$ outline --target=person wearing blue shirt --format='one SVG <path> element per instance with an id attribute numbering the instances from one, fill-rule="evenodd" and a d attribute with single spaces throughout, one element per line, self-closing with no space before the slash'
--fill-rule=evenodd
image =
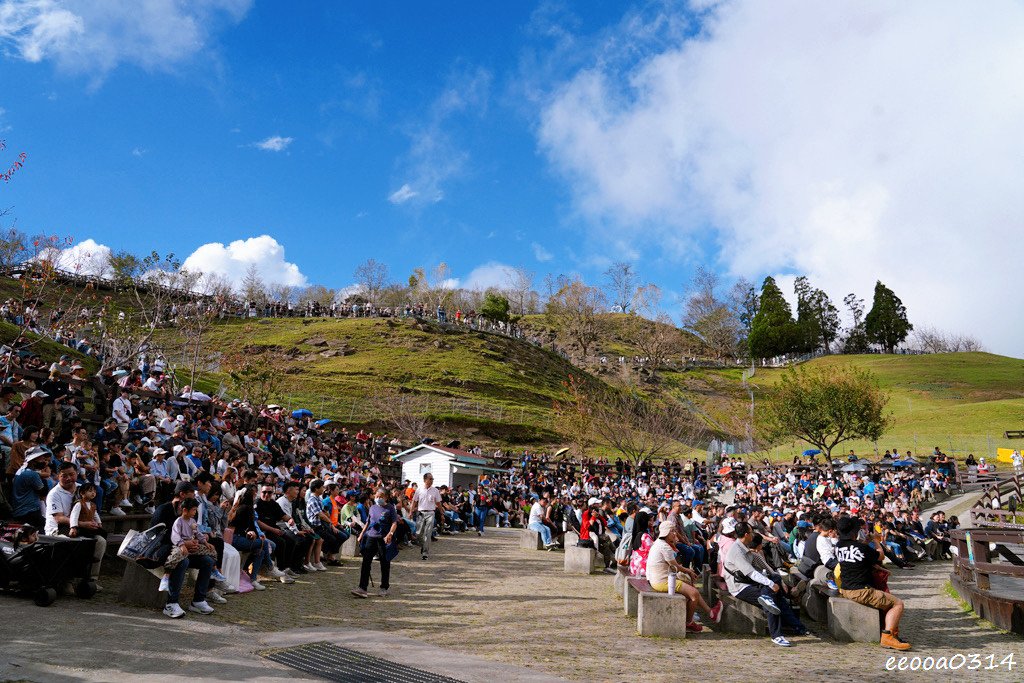
<path id="1" fill-rule="evenodd" d="M 37 447 L 32 449 L 25 456 L 30 458 L 14 477 L 12 489 L 12 511 L 13 517 L 16 521 L 33 525 L 38 530 L 44 529 L 45 521 L 42 512 L 42 503 L 49 489 L 46 483 L 50 475 L 50 462 L 42 450 Z"/>

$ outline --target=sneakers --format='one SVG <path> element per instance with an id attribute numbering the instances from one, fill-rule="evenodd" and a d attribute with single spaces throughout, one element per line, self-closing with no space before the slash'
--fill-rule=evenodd
<path id="1" fill-rule="evenodd" d="M 323 561 L 319 562 L 314 565 L 317 570 L 323 572 L 323 571 L 327 571 L 327 567 L 321 562 Z"/>
<path id="2" fill-rule="evenodd" d="M 212 602 L 216 604 L 226 604 L 227 600 L 216 590 L 209 590 L 207 593 L 207 602 Z"/>
<path id="3" fill-rule="evenodd" d="M 179 618 L 185 615 L 185 611 L 176 603 L 167 603 L 163 610 L 163 614 L 173 619 Z"/>
<path id="4" fill-rule="evenodd" d="M 211 578 L 216 582 L 227 582 L 226 576 L 221 573 L 218 569 L 214 568 L 211 574 Z"/>
<path id="5" fill-rule="evenodd" d="M 251 583 L 253 589 L 257 591 L 261 591 L 266 590 L 265 586 L 257 580 L 252 580 Z"/>
<path id="6" fill-rule="evenodd" d="M 723 610 L 724 610 L 724 605 L 723 601 L 719 600 L 715 606 L 711 609 L 708 615 L 711 620 L 711 622 L 716 624 L 720 622 Z"/>
<path id="7" fill-rule="evenodd" d="M 387 597 L 388 595 L 388 590 L 386 589 L 380 589 L 378 592 L 378 597 Z"/>
<path id="8" fill-rule="evenodd" d="M 364 599 L 368 597 L 368 594 L 366 590 L 357 587 L 357 588 L 351 590 L 351 594 L 356 597 Z"/>
<path id="9" fill-rule="evenodd" d="M 686 633 L 699 633 L 703 631 L 703 626 L 695 622 L 691 622 L 686 625 Z"/>
<path id="10" fill-rule="evenodd" d="M 148 514 L 152 514 L 155 512 L 155 508 L 153 505 L 149 505 L 145 507 L 145 512 Z"/>
<path id="11" fill-rule="evenodd" d="M 838 591 L 838 586 L 833 578 L 827 578 L 826 584 L 830 590 Z"/>
<path id="12" fill-rule="evenodd" d="M 126 498 L 119 502 L 117 506 L 128 508 L 130 509 L 134 507 L 134 505 L 130 500 Z"/>
<path id="13" fill-rule="evenodd" d="M 169 583 L 170 575 L 165 573 L 163 577 L 160 580 L 159 589 L 158 587 L 158 592 L 165 592 L 169 590 Z"/>
<path id="14" fill-rule="evenodd" d="M 294 584 L 296 579 L 286 574 L 282 574 L 278 579 L 282 584 Z"/>
<path id="15" fill-rule="evenodd" d="M 426 554 L 422 554 L 421 559 L 425 561 L 426 559 L 427 561 L 428 557 Z"/>
<path id="16" fill-rule="evenodd" d="M 557 549 L 558 545 L 553 543 L 544 546 L 545 550 L 552 551 Z"/>
<path id="17" fill-rule="evenodd" d="M 285 576 L 285 572 L 282 571 L 275 566 L 271 566 L 268 571 L 269 575 L 274 578 L 280 578 Z"/>
<path id="18" fill-rule="evenodd" d="M 295 579 L 298 575 L 298 573 L 294 571 L 290 568 L 286 568 L 284 571 L 287 575 Z"/>
<path id="19" fill-rule="evenodd" d="M 911 649 L 911 644 L 900 640 L 898 637 L 890 633 L 882 631 L 880 642 L 882 648 L 892 649 L 902 651 Z"/>
<path id="20" fill-rule="evenodd" d="M 126 515 L 125 510 L 118 506 L 114 506 L 110 511 L 110 515 L 117 517 L 125 517 Z"/>
<path id="21" fill-rule="evenodd" d="M 778 615 L 781 614 L 781 610 L 771 597 L 762 595 L 758 599 L 758 604 L 768 612 L 774 615 Z"/>
<path id="22" fill-rule="evenodd" d="M 772 642 L 776 645 L 783 647 L 791 647 L 791 643 L 783 636 L 777 636 L 779 637 L 772 638 Z"/>
<path id="23" fill-rule="evenodd" d="M 315 566 L 310 563 L 307 563 L 303 565 L 303 569 L 304 569 L 309 573 L 314 573 L 318 571 Z"/>
<path id="24" fill-rule="evenodd" d="M 196 603 L 194 602 L 190 604 L 189 611 L 205 615 L 212 614 L 215 610 L 205 601 Z"/>
<path id="25" fill-rule="evenodd" d="M 133 500 L 134 500 L 135 504 L 141 506 L 146 502 L 144 498 L 140 495 L 136 495 Z"/>

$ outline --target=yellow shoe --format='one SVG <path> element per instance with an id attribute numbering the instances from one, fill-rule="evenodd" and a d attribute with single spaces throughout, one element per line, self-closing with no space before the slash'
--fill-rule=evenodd
<path id="1" fill-rule="evenodd" d="M 903 651 L 911 649 L 911 644 L 900 640 L 895 636 L 889 633 L 881 633 L 880 643 L 881 647 L 891 649 Z"/>

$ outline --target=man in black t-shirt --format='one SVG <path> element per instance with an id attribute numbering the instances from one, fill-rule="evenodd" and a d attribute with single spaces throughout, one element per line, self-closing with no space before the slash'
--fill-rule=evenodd
<path id="1" fill-rule="evenodd" d="M 899 622 L 904 609 L 903 601 L 886 592 L 874 588 L 872 578 L 875 565 L 881 565 L 885 556 L 882 549 L 884 544 L 880 535 L 870 536 L 866 539 L 874 543 L 874 547 L 858 540 L 860 528 L 865 524 L 860 518 L 844 516 L 837 521 L 839 540 L 835 550 L 835 556 L 839 563 L 841 580 L 840 593 L 844 598 L 882 611 L 885 615 L 885 627 L 881 635 L 880 644 L 884 649 L 907 650 L 911 648 L 910 644 L 899 639 L 898 632 Z"/>

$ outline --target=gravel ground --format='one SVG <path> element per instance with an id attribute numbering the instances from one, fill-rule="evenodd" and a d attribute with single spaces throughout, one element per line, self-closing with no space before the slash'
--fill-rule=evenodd
<path id="1" fill-rule="evenodd" d="M 933 680 L 1021 681 L 1024 677 L 1024 649 L 1020 638 L 982 627 L 968 616 L 941 590 L 950 572 L 948 563 L 920 564 L 917 570 L 894 573 L 890 583 L 894 593 L 906 599 L 909 607 L 900 632 L 916 646 L 911 654 L 936 657 L 963 654 L 997 655 L 996 662 L 1015 652 L 1018 665 L 1013 669 L 922 673 L 885 671 L 886 660 L 895 654 L 876 645 L 838 643 L 822 636 L 795 637 L 793 649 L 776 648 L 768 639 L 706 632 L 681 641 L 635 636 L 635 621 L 624 617 L 609 575 L 567 576 L 562 571 L 562 553 L 519 550 L 517 532 L 489 529 L 482 539 L 473 534 L 442 538 L 427 561 L 421 561 L 415 549 L 404 550 L 393 567 L 391 597 L 360 600 L 348 594 L 359 578 L 356 560 L 346 560 L 346 565 L 289 586 L 274 584 L 266 592 L 233 597 L 203 622 L 211 627 L 221 625 L 224 635 L 244 639 L 247 631 L 272 645 L 276 632 L 297 629 L 337 629 L 339 633 L 353 634 L 364 628 L 410 638 L 448 650 L 519 666 L 566 679 L 586 681 L 676 681 L 692 679 L 742 681 L 811 680 L 850 681 Z M 93 600 L 90 608 L 115 607 L 117 576 L 102 577 L 107 591 Z M 41 616 L 58 612 L 35 612 Z"/>

